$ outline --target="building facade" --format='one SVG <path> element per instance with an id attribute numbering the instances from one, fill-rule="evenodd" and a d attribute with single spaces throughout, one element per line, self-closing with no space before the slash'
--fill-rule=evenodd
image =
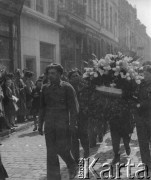
<path id="1" fill-rule="evenodd" d="M 136 8 L 132 7 L 126 0 L 120 0 L 119 3 L 119 19 L 118 17 L 119 23 L 119 50 L 125 54 L 127 55 L 134 56 L 132 57 L 136 56 L 136 49 L 137 51 L 136 42 L 136 23 L 137 13 Z"/>
<path id="2" fill-rule="evenodd" d="M 59 0 L 58 19 L 59 23 L 63 25 L 64 27 L 65 28 L 60 31 L 60 38 L 61 58 L 61 62 L 64 67 L 66 71 L 68 71 L 76 67 L 80 69 L 81 69 L 84 55 L 84 50 L 83 45 L 84 47 L 85 29 L 85 18 L 86 12 L 84 0 Z"/>
<path id="3" fill-rule="evenodd" d="M 87 48 L 88 57 L 90 58 L 92 53 L 96 54 L 98 58 L 104 57 L 105 54 L 109 53 L 113 53 L 117 52 L 118 48 L 119 35 L 118 28 L 118 0 L 111 1 L 109 0 L 87 0 L 86 3 L 87 10 L 86 23 L 87 43 L 88 47 Z"/>
<path id="4" fill-rule="evenodd" d="M 0 64 L 1 64 L 7 67 L 7 70 L 12 72 L 16 68 L 19 66 L 20 60 L 20 26 L 19 22 L 20 16 L 22 9 L 22 5 L 23 7 L 24 0 L 17 0 L 19 1 L 11 0 L 1 0 L 0 3 Z"/>
<path id="5" fill-rule="evenodd" d="M 34 72 L 35 76 L 35 78 L 41 74 L 44 73 L 45 67 L 52 62 L 55 62 L 60 63 L 60 47 L 59 36 L 60 28 L 64 28 L 57 22 L 57 13 L 58 1 L 56 0 L 25 0 L 25 2 L 22 13 L 20 22 L 21 34 L 21 68 L 23 69 L 25 68 L 30 70 Z"/>

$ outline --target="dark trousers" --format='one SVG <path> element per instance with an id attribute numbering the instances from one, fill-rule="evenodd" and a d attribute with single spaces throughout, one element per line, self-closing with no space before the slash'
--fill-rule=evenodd
<path id="1" fill-rule="evenodd" d="M 149 146 L 150 136 L 150 127 L 148 122 L 147 124 L 147 118 L 143 117 L 137 117 L 136 122 L 136 126 L 138 139 L 140 150 L 141 158 L 143 163 L 147 165 L 150 170 L 151 170 L 151 158 Z"/>
<path id="2" fill-rule="evenodd" d="M 111 133 L 112 143 L 114 155 L 117 156 L 119 155 L 120 145 L 121 137 L 123 140 L 123 141 L 125 149 L 129 149 L 130 137 L 128 133 L 121 134 L 123 133 L 121 132 L 117 129 L 112 129 L 112 128 L 110 129 Z"/>
<path id="3" fill-rule="evenodd" d="M 81 112 L 80 111 L 79 116 L 78 129 L 77 133 L 72 134 L 71 137 L 71 151 L 73 156 L 77 163 L 79 161 L 80 153 L 80 146 L 79 144 L 81 143 L 81 145 L 84 151 L 84 158 L 87 158 L 89 155 L 89 145 L 88 128 L 88 120 L 87 115 L 86 115 Z M 80 143 L 79 142 L 80 139 Z"/>
<path id="4" fill-rule="evenodd" d="M 70 153 L 70 146 L 68 136 L 67 129 L 68 128 L 62 127 L 58 128 L 50 129 L 49 132 L 46 132 L 45 137 L 46 141 L 47 153 L 47 180 L 61 180 L 60 170 L 60 166 L 59 162 L 58 155 L 64 160 L 67 165 L 67 167 L 72 169 L 75 165 L 75 162 Z"/>

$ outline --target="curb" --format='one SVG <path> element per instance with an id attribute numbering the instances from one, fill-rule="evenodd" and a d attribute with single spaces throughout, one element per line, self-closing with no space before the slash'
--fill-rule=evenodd
<path id="1" fill-rule="evenodd" d="M 28 128 L 34 124 L 34 122 L 26 122 L 23 124 L 16 124 L 19 126 L 12 130 L 5 130 L 5 131 L 0 133 L 0 139 L 2 140 L 8 137 L 12 134 L 16 132 L 17 132 L 28 129 Z"/>

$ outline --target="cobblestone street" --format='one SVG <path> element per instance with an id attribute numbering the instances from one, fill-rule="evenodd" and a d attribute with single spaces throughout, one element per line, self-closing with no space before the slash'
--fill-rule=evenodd
<path id="1" fill-rule="evenodd" d="M 9 175 L 9 179 L 7 180 L 46 180 L 46 154 L 45 141 L 44 136 L 40 136 L 37 132 L 32 132 L 32 127 L 30 127 L 30 128 L 24 131 L 19 132 L 15 133 L 8 138 L 2 141 L 2 145 L 3 144 L 0 148 L 2 157 L 2 160 L 7 171 Z M 100 163 L 110 162 L 112 160 L 113 156 L 111 144 L 110 134 L 109 133 L 104 137 L 104 141 L 95 148 L 91 149 L 90 153 L 91 151 L 90 161 L 92 161 L 94 157 L 99 159 L 98 163 L 97 164 L 94 168 L 98 172 L 100 172 L 101 168 L 101 164 Z M 136 139 L 137 137 L 135 132 L 132 137 L 131 144 L 131 154 L 130 156 L 132 164 L 133 162 L 137 166 L 140 160 L 139 150 L 138 143 Z M 67 180 L 68 178 L 68 172 L 66 166 L 62 160 L 60 158 L 61 164 L 61 170 L 62 178 L 63 180 Z M 123 148 L 123 143 L 121 143 L 121 161 L 126 163 L 128 157 L 125 153 L 124 146 Z M 126 179 L 126 171 L 127 170 L 123 169 L 121 170 L 122 174 L 121 177 L 122 179 Z M 93 175 L 91 173 L 91 179 L 93 180 L 95 179 Z M 132 173 L 136 170 L 136 166 L 135 168 L 132 168 Z M 82 149 L 81 152 L 82 154 Z"/>

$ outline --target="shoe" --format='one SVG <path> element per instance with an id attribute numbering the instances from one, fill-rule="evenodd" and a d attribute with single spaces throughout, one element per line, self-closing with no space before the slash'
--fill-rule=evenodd
<path id="1" fill-rule="evenodd" d="M 12 126 L 15 127 L 19 127 L 16 125 Z"/>
<path id="2" fill-rule="evenodd" d="M 120 155 L 118 155 L 114 156 L 114 159 L 113 159 L 111 164 L 114 165 L 120 162 Z"/>
<path id="3" fill-rule="evenodd" d="M 34 127 L 33 131 L 37 131 L 37 127 Z"/>
<path id="4" fill-rule="evenodd" d="M 131 152 L 131 149 L 129 148 L 126 149 L 126 154 L 129 156 Z"/>
<path id="5" fill-rule="evenodd" d="M 79 166 L 77 165 L 73 166 L 75 167 L 69 168 L 69 180 L 73 180 L 78 173 L 79 169 Z"/>

